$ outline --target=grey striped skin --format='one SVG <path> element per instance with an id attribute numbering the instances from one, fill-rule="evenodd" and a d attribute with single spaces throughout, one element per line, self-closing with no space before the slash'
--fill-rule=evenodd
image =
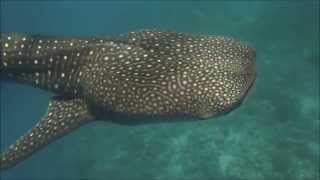
<path id="1" fill-rule="evenodd" d="M 154 30 L 144 30 L 117 36 L 80 38 L 44 36 L 8 33 L 9 34 L 1 34 L 1 69 L 3 78 L 27 84 L 56 93 L 59 96 L 51 99 L 48 111 L 36 126 L 10 146 L 7 151 L 1 153 L 1 169 L 6 169 L 13 166 L 40 148 L 85 123 L 107 116 L 107 112 L 132 115 L 152 115 L 167 116 L 186 115 L 191 117 L 208 118 L 230 110 L 240 104 L 255 80 L 255 51 L 240 41 L 220 36 L 193 35 L 189 34 Z"/>

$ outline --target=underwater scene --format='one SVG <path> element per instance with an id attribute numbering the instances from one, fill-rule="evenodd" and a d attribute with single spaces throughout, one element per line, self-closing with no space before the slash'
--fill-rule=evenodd
<path id="1" fill-rule="evenodd" d="M 50 116 L 65 118 L 46 110 L 56 104 L 58 108 L 66 106 L 65 117 L 84 112 L 81 102 L 62 98 L 51 99 L 56 93 L 13 81 L 3 77 L 10 64 L 6 58 L 9 44 L 1 43 L 1 88 L 0 120 L 1 124 L 1 161 L 0 180 L 7 180 L 154 180 L 319 180 L 320 159 L 319 74 L 319 0 L 291 1 L 232 1 L 150 1 L 1 1 L 1 33 L 21 33 L 35 35 L 74 37 L 101 37 L 114 36 L 117 40 L 120 49 L 126 47 L 125 53 L 116 57 L 121 58 L 132 51 L 132 56 L 141 51 L 133 44 L 128 44 L 125 38 L 117 35 L 132 32 L 140 32 L 160 36 L 159 43 L 175 44 L 170 61 L 177 64 L 185 63 L 204 48 L 218 48 L 216 44 L 211 46 L 201 43 L 210 35 L 230 37 L 241 41 L 231 55 L 236 56 L 244 52 L 243 62 L 253 63 L 244 67 L 242 74 L 244 79 L 238 80 L 239 86 L 243 86 L 240 100 L 226 109 L 214 105 L 209 113 L 203 103 L 210 100 L 203 99 L 199 106 L 192 106 L 190 112 L 201 112 L 197 117 L 173 116 L 167 117 L 148 115 L 137 123 L 129 123 L 141 118 L 132 115 L 118 116 L 112 113 L 93 122 L 86 124 L 56 140 L 28 156 L 20 159 L 31 145 L 29 139 L 22 139 L 18 144 L 28 143 L 28 147 L 15 145 L 8 148 L 35 125 L 47 114 L 43 121 L 51 122 Z M 185 43 L 179 44 L 172 39 L 161 38 L 166 31 L 198 35 L 187 37 Z M 218 44 L 223 44 L 221 52 L 229 51 L 233 42 L 229 38 L 212 39 Z M 90 71 L 87 84 L 94 88 L 103 81 Z M 195 65 L 193 68 L 207 78 L 214 78 L 215 73 L 205 75 L 207 68 L 198 69 Z M 196 47 L 197 52 L 188 51 L 187 55 L 180 51 L 187 43 L 189 47 Z M 228 70 L 244 66 L 223 58 L 220 62 L 233 64 Z M 181 102 L 194 97 L 177 90 L 180 94 Z M 18 163 L 6 168 L 5 164 L 11 157 Z M 221 58 L 219 54 L 214 51 L 206 56 Z M 36 69 L 42 62 L 38 59 L 33 62 Z M 81 121 L 91 120 L 91 115 L 86 114 Z M 77 56 L 85 52 L 91 55 L 94 51 L 81 50 Z M 15 38 L 2 34 L 1 40 Z M 104 57 L 105 62 L 115 54 L 111 53 Z M 125 87 L 115 92 L 127 94 Z M 139 103 L 138 107 L 150 103 L 146 100 Z M 73 103 L 76 103 L 77 111 L 71 112 Z M 154 41 L 147 46 L 158 46 L 158 41 Z M 104 94 L 97 97 L 97 101 L 103 101 Z M 167 53 L 159 53 L 157 57 L 166 57 Z M 76 42 L 70 41 L 69 46 L 77 46 Z M 236 77 L 227 82 L 237 82 Z M 68 75 L 68 71 L 60 75 L 64 77 Z M 70 123 L 80 119 L 71 118 Z M 194 89 L 203 87 L 195 84 Z M 54 84 L 52 88 L 58 89 L 58 85 Z M 181 37 L 172 32 L 173 37 Z M 164 102 L 159 97 L 159 105 Z M 41 126 L 36 133 L 42 132 Z M 222 85 L 226 82 L 217 80 Z M 216 85 L 206 83 L 209 87 Z M 62 56 L 66 60 L 70 56 Z M 163 109 L 175 108 L 167 106 Z M 100 110 L 93 108 L 91 112 Z M 178 103 L 176 108 L 183 106 Z M 96 69 L 102 68 L 97 65 Z"/>

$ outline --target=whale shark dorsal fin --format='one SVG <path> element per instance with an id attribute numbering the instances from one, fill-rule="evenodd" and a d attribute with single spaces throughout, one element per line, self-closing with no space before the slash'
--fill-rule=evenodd
<path id="1" fill-rule="evenodd" d="M 55 140 L 65 135 L 85 123 L 93 120 L 93 117 L 89 111 L 86 103 L 81 99 L 69 99 L 65 97 L 56 96 L 50 99 L 48 109 L 46 113 L 38 123 L 25 134 L 21 137 L 14 143 L 10 145 L 6 151 L 1 153 L 0 158 L 1 158 L 0 171 L 11 167 L 23 160 L 36 151 Z"/>

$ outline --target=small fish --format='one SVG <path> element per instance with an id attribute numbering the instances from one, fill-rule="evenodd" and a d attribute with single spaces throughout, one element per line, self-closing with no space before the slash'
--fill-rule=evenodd
<path id="1" fill-rule="evenodd" d="M 229 111 L 240 104 L 254 82 L 256 76 L 255 57 L 255 50 L 238 40 L 221 36 L 197 35 L 169 31 L 147 30 L 143 30 L 115 36 L 87 37 L 69 37 L 34 35 L 18 33 L 1 33 L 1 61 L 0 66 L 3 78 L 30 85 L 53 92 L 58 96 L 51 97 L 47 112 L 37 124 L 0 155 L 2 170 L 12 167 L 29 156 L 33 153 L 56 139 L 65 135 L 82 125 L 107 116 L 110 112 L 129 115 L 172 116 L 184 115 L 192 117 L 207 118 Z"/>

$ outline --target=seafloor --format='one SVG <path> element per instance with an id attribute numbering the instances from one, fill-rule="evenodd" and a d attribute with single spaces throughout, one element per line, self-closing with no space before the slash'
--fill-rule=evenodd
<path id="1" fill-rule="evenodd" d="M 319 83 L 319 1 L 288 2 L 266 1 L 250 3 L 245 1 L 229 1 L 225 3 L 194 3 L 190 1 L 181 3 L 167 3 L 155 2 L 151 3 L 135 2 L 104 3 L 100 1 L 62 2 L 43 2 L 1 1 L 1 31 L 10 31 L 36 33 L 74 35 L 92 35 L 125 32 L 145 28 L 156 27 L 178 31 L 233 36 L 250 43 L 257 50 L 257 81 L 250 94 L 241 107 L 224 116 L 205 121 L 178 123 L 147 124 L 135 126 L 125 126 L 108 122 L 98 122 L 87 125 L 45 148 L 14 168 L 0 174 L 1 180 L 16 179 L 34 180 L 59 179 L 125 180 L 138 179 L 174 180 L 241 179 L 245 180 L 302 179 L 319 179 Z M 2 81 L 1 94 L 1 140 L 2 150 L 33 125 L 45 111 L 50 94 L 34 88 Z"/>

